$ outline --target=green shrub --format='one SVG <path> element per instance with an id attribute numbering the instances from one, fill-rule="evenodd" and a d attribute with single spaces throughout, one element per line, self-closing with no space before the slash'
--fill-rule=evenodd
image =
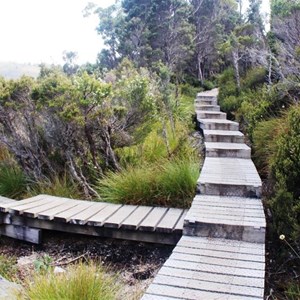
<path id="1" fill-rule="evenodd" d="M 180 207 L 186 207 L 194 196 L 195 192 L 196 182 L 199 175 L 199 163 L 194 160 L 183 160 L 162 161 L 154 165 L 145 164 L 141 166 L 129 167 L 118 173 L 111 172 L 103 179 L 98 182 L 97 188 L 100 194 L 105 201 L 117 203 L 130 204 L 167 206 Z"/>
<path id="2" fill-rule="evenodd" d="M 294 282 L 289 284 L 287 290 L 286 289 L 285 294 L 287 298 L 287 299 L 292 300 L 299 300 L 300 298 L 300 283 L 298 282 L 294 283 Z"/>
<path id="3" fill-rule="evenodd" d="M 0 195 L 11 198 L 15 199 L 19 199 L 26 191 L 27 184 L 27 180 L 26 177 L 20 168 L 13 164 L 7 163 L 1 163 L 0 166 Z"/>
<path id="4" fill-rule="evenodd" d="M 206 80 L 205 79 L 202 85 L 203 89 L 206 90 L 210 90 L 216 87 L 215 86 L 215 85 L 212 81 Z"/>
<path id="5" fill-rule="evenodd" d="M 35 300 L 58 300 L 56 299 L 65 300 L 111 300 L 116 299 L 116 297 L 119 287 L 114 278 L 107 275 L 103 269 L 98 266 L 91 264 L 90 265 L 78 264 L 67 269 L 67 272 L 59 275 L 52 272 L 42 275 L 37 273 L 35 276 L 32 283 L 28 283 L 26 299 Z"/>
<path id="6" fill-rule="evenodd" d="M 32 184 L 27 194 L 28 198 L 29 197 L 41 194 L 49 194 L 49 195 L 62 197 L 79 199 L 83 196 L 75 182 L 70 179 L 65 173 L 63 176 L 56 176 L 50 179 L 46 180 L 46 179 L 35 184 Z"/>
<path id="7" fill-rule="evenodd" d="M 294 104 L 283 119 L 282 129 L 279 134 L 276 140 L 276 152 L 271 163 L 271 169 L 273 176 L 276 181 L 275 190 L 275 195 L 271 201 L 271 207 L 273 211 L 275 229 L 276 227 L 278 234 L 284 234 L 291 237 L 296 240 L 299 240 L 300 236 L 300 188 L 299 184 L 300 180 L 300 106 Z"/>
<path id="8" fill-rule="evenodd" d="M 265 68 L 259 67 L 255 67 L 257 68 L 253 68 L 247 71 L 246 75 L 243 77 L 242 82 L 242 88 L 251 88 L 249 89 L 256 88 L 263 85 L 266 81 L 266 77 L 267 73 Z"/>

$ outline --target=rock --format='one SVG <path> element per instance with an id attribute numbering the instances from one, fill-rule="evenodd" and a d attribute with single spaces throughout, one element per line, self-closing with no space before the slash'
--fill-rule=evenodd
<path id="1" fill-rule="evenodd" d="M 0 276 L 0 299 L 3 300 L 12 300 L 23 299 L 19 296 L 21 295 L 23 290 L 21 286 L 15 283 L 13 283 Z"/>
<path id="2" fill-rule="evenodd" d="M 60 267 L 56 266 L 53 271 L 54 274 L 59 274 L 67 272 L 66 271 L 66 270 Z"/>

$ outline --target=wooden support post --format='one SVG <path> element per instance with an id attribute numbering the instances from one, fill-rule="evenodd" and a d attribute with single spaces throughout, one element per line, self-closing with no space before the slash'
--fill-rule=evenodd
<path id="1" fill-rule="evenodd" d="M 40 244 L 41 242 L 42 230 L 40 229 L 32 228 L 25 226 L 14 225 L 6 224 L 1 224 L 0 227 L 0 234 L 6 236 L 17 239 L 29 242 L 36 244 Z"/>

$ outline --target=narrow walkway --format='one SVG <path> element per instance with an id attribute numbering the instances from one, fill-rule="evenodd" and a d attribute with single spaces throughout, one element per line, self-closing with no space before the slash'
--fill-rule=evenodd
<path id="1" fill-rule="evenodd" d="M 41 229 L 55 230 L 90 235 L 117 238 L 131 240 L 175 245 L 182 235 L 183 226 L 186 210 L 181 209 L 114 204 L 103 202 L 95 202 L 56 197 L 48 195 L 40 195 L 20 201 L 14 201 L 0 196 L 0 234 L 36 243 L 41 242 Z"/>
<path id="2" fill-rule="evenodd" d="M 221 112 L 217 102 L 217 89 L 207 92 L 199 93 L 195 102 L 198 125 L 203 132 L 206 150 L 206 158 L 197 185 L 197 194 L 184 220 L 183 236 L 178 243 L 170 257 L 158 273 L 153 282 L 147 290 L 142 300 L 177 300 L 181 299 L 196 300 L 223 299 L 242 300 L 263 299 L 264 291 L 265 261 L 265 232 L 266 224 L 261 199 L 261 180 L 251 159 L 251 150 L 244 142 L 243 134 L 238 129 L 238 123 L 226 120 L 226 114 Z"/>

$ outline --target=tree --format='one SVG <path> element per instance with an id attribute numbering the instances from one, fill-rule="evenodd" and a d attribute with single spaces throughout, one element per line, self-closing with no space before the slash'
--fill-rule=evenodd
<path id="1" fill-rule="evenodd" d="M 63 72 L 69 76 L 76 74 L 77 70 L 78 70 L 79 66 L 75 63 L 77 59 L 77 52 L 69 51 L 64 51 L 63 54 L 63 59 L 65 63 L 63 66 Z"/>

